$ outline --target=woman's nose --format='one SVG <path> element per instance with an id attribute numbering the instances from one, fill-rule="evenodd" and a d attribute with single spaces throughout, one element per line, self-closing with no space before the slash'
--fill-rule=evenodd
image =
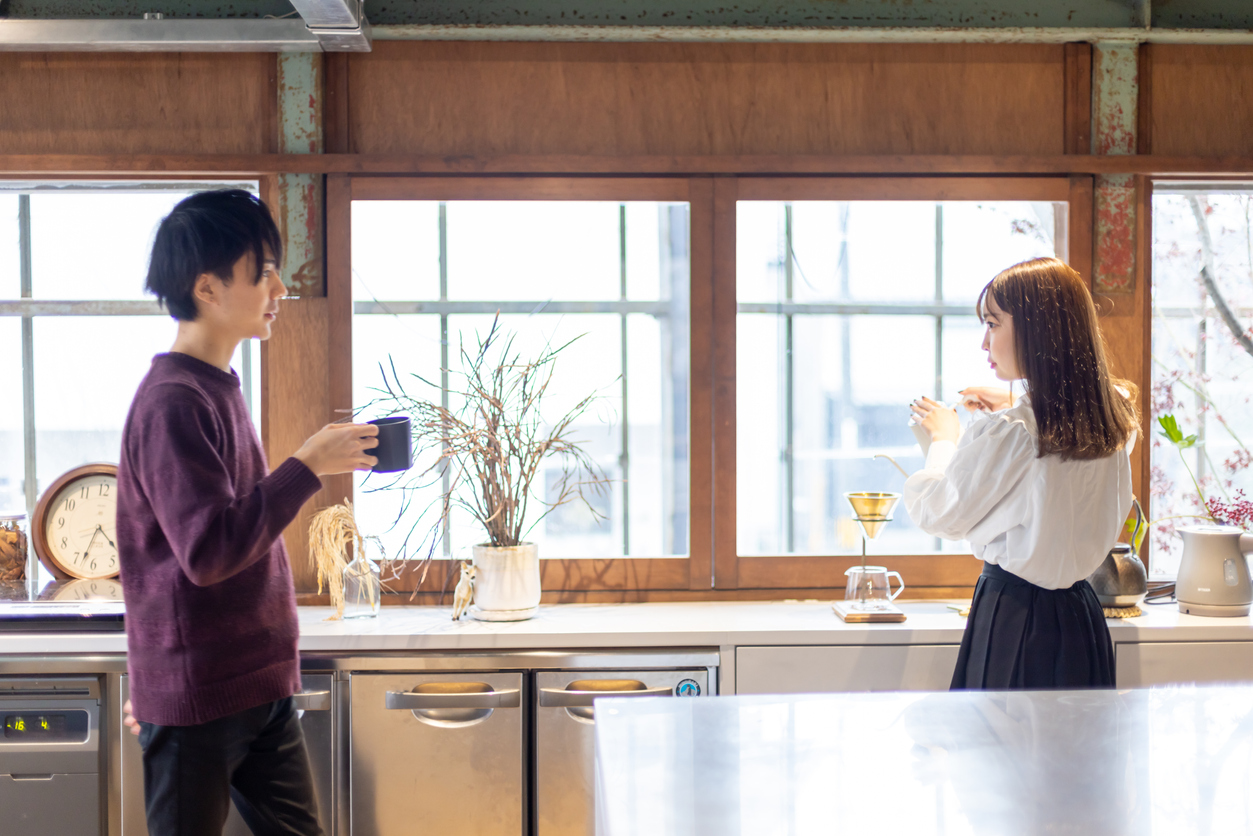
<path id="1" fill-rule="evenodd" d="M 985 328 L 984 336 L 981 345 L 982 350 L 988 351 L 989 347 L 989 340 L 990 334 Z"/>

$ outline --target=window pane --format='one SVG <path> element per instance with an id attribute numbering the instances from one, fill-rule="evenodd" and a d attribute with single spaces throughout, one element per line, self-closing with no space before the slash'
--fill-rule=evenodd
<path id="1" fill-rule="evenodd" d="M 173 340 L 176 326 L 166 317 L 37 317 L 34 322 L 36 461 L 38 486 L 41 492 L 59 475 L 78 465 L 94 461 L 119 462 L 122 426 L 134 395 L 155 354 L 166 351 Z"/>
<path id="2" fill-rule="evenodd" d="M 21 343 L 21 320 L 17 317 L 0 317 L 0 368 L 8 370 L 3 383 L 4 394 L 0 401 L 0 513 L 25 513 L 24 480 L 22 366 Z"/>
<path id="3" fill-rule="evenodd" d="M 899 491 L 904 478 L 887 461 L 871 459 L 876 452 L 889 454 L 908 471 L 920 467 L 923 460 L 908 426 L 908 401 L 934 388 L 934 319 L 930 317 L 794 316 L 791 351 L 794 361 L 791 416 L 776 404 L 786 404 L 787 370 L 780 360 L 787 356 L 787 324 L 785 318 L 742 313 L 737 319 L 737 452 L 739 553 L 854 553 L 862 546 L 844 492 L 866 490 Z M 895 522 L 868 548 L 873 553 L 931 551 L 933 539 L 914 528 L 902 506 L 897 509 Z M 791 423 L 792 474 L 788 469 L 788 419 Z M 786 506 L 790 481 L 792 498 L 790 524 Z"/>
<path id="4" fill-rule="evenodd" d="M 557 496 L 561 462 L 551 458 L 534 480 L 526 524 L 543 557 L 652 556 L 686 554 L 688 545 L 688 207 L 684 204 L 628 203 L 557 203 L 508 201 L 446 203 L 449 297 L 457 312 L 445 312 L 451 389 L 463 387 L 461 345 L 473 354 L 479 335 L 486 335 L 500 302 L 566 300 L 593 302 L 587 313 L 502 314 L 501 330 L 516 334 L 514 349 L 526 361 L 545 347 L 577 340 L 560 354 L 541 414 L 554 422 L 588 394 L 600 396 L 569 431 L 610 480 L 603 493 L 587 491 L 587 501 L 604 520 L 576 500 L 539 517 Z M 439 403 L 441 375 L 441 313 L 420 314 L 360 313 L 353 316 L 354 403 L 362 407 L 379 395 L 380 362 L 391 356 L 410 394 Z M 398 554 L 405 537 L 413 532 L 407 551 L 413 557 L 437 521 L 441 478 L 432 473 L 404 510 L 400 492 L 384 489 L 395 477 L 357 476 L 356 505 L 363 530 L 382 535 L 389 554 Z M 359 223 L 395 224 L 386 210 L 397 210 L 418 227 L 418 237 L 435 229 L 433 264 L 439 265 L 438 202 L 390 202 L 364 210 L 365 202 L 354 203 L 354 273 L 359 275 Z M 451 555 L 484 540 L 482 528 L 465 510 L 453 509 L 448 549 Z M 398 235 L 373 236 L 366 264 L 399 265 L 411 259 Z M 656 310 L 643 313 L 615 309 L 622 295 L 624 265 L 628 299 L 665 301 Z M 405 478 L 415 477 L 436 462 L 429 454 Z M 428 301 L 405 296 L 399 287 L 391 301 Z"/>
<path id="5" fill-rule="evenodd" d="M 939 399 L 950 405 L 955 405 L 959 400 L 958 392 L 966 387 L 983 386 L 1006 388 L 1007 384 L 996 378 L 987 359 L 987 354 L 981 348 L 985 328 L 975 316 L 945 316 L 942 325 L 942 385 Z M 1021 383 L 1014 383 L 1015 394 L 1020 394 L 1023 390 Z"/>
<path id="6" fill-rule="evenodd" d="M 188 193 L 156 191 L 142 194 L 104 193 L 35 193 L 31 195 L 32 251 L 32 285 L 34 297 L 44 299 L 107 300 L 152 298 L 145 296 L 144 287 L 152 241 L 159 221 Z"/>
<path id="7" fill-rule="evenodd" d="M 947 202 L 942 204 L 944 298 L 948 301 L 975 303 L 982 288 L 999 272 L 1009 266 L 1031 258 L 1060 255 L 1055 240 L 1055 228 L 1065 217 L 1066 205 L 1043 202 L 1017 202 L 1000 201 L 987 203 L 967 202 Z"/>
<path id="8" fill-rule="evenodd" d="M 604 300 L 620 298 L 621 256 L 619 246 L 619 204 L 606 202 L 529 202 L 522 211 L 517 202 L 465 201 L 447 203 L 449 297 L 466 300 L 542 300 L 553 299 Z"/>
<path id="9" fill-rule="evenodd" d="M 357 201 L 352 204 L 352 251 L 353 299 L 362 301 L 383 300 L 437 300 L 439 296 L 439 204 L 432 201 Z"/>
<path id="10" fill-rule="evenodd" d="M 1211 190 L 1155 184 L 1153 203 L 1153 246 L 1152 415 L 1145 420 L 1146 434 L 1151 440 L 1151 516 L 1157 519 L 1204 512 L 1192 480 L 1194 475 L 1207 499 L 1228 503 L 1243 491 L 1246 498 L 1253 496 L 1253 415 L 1249 377 L 1253 369 L 1253 356 L 1239 343 L 1216 308 L 1220 297 L 1237 320 L 1237 328 L 1246 339 L 1253 333 L 1253 261 L 1250 243 L 1253 239 L 1253 198 L 1247 185 Z M 1149 533 L 1150 567 L 1153 578 L 1173 579 L 1178 569 L 1182 543 L 1173 530 L 1196 520 L 1185 518 L 1161 522 Z M 1197 435 L 1196 445 L 1181 452 L 1158 435 L 1157 418 L 1173 414 L 1185 435 Z M 1208 265 L 1215 291 L 1207 290 L 1200 271 Z"/>
<path id="11" fill-rule="evenodd" d="M 740 202 L 737 211 L 737 525 L 739 554 L 855 553 L 861 550 L 861 536 L 843 494 L 852 491 L 900 491 L 905 477 L 875 453 L 891 455 L 907 472 L 920 468 L 924 459 L 908 426 L 908 402 L 922 394 L 955 404 L 958 390 L 973 385 L 998 385 L 980 349 L 984 329 L 972 314 L 946 314 L 943 305 L 973 304 L 979 290 L 1001 269 L 1028 258 L 1054 254 L 1056 231 L 1064 229 L 1064 204 L 1013 202 L 858 201 L 854 202 Z M 916 529 L 903 505 L 896 508 L 895 519 L 867 549 L 871 555 L 965 550 L 965 544 L 943 542 Z M 866 303 L 932 308 L 925 316 L 905 309 L 867 316 L 855 308 Z M 941 267 L 942 293 L 936 293 L 937 264 Z M 765 306 L 785 304 L 789 309 L 777 312 Z"/>
<path id="12" fill-rule="evenodd" d="M 15 299 L 20 297 L 20 253 L 19 249 L 18 196 L 14 194 L 0 194 L 0 299 Z"/>

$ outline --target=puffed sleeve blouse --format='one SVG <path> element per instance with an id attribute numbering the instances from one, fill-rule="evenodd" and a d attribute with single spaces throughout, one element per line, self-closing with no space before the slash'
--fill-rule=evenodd
<path id="1" fill-rule="evenodd" d="M 968 540 L 975 555 L 1045 589 L 1064 589 L 1087 577 L 1098 567 L 1118 537 L 1132 506 L 1130 455 L 1135 436 L 1123 450 L 1101 459 L 1063 461 L 1058 455 L 1037 456 L 1037 429 L 1029 399 L 1025 395 L 1011 408 L 976 420 L 958 442 L 938 441 L 931 443 L 924 468 L 906 479 L 902 498 L 912 519 L 926 533 L 952 540 Z"/>

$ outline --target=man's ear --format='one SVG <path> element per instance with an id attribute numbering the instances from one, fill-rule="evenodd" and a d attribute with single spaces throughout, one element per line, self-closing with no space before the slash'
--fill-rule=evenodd
<path id="1" fill-rule="evenodd" d="M 218 300 L 218 286 L 220 279 L 210 273 L 201 273 L 196 279 L 193 288 L 193 295 L 199 306 L 216 304 Z"/>

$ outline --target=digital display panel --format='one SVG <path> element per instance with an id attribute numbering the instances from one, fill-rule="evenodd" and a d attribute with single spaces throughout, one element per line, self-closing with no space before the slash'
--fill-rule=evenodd
<path id="1" fill-rule="evenodd" d="M 88 736 L 88 712 L 74 710 L 58 712 L 7 712 L 3 714 L 4 740 L 14 742 L 85 742 Z"/>

